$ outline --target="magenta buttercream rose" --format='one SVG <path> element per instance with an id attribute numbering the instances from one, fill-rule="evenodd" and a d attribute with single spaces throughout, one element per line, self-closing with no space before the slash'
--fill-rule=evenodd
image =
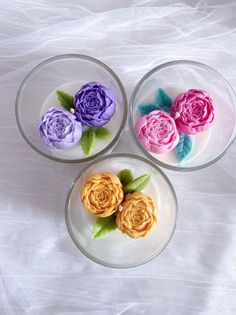
<path id="1" fill-rule="evenodd" d="M 167 113 L 163 111 L 159 110 L 155 110 L 146 115 L 141 117 L 135 126 L 135 131 L 140 142 L 146 150 L 155 153 L 162 153 L 170 151 L 178 144 L 179 139 L 179 135 L 177 131 L 174 119 Z"/>
<path id="2" fill-rule="evenodd" d="M 209 94 L 205 90 L 190 89 L 189 91 L 179 94 L 176 98 L 172 106 L 171 111 L 171 115 L 175 120 L 176 126 L 179 132 L 182 133 L 192 135 L 196 134 L 210 128 L 215 118 L 215 105 L 213 100 Z"/>

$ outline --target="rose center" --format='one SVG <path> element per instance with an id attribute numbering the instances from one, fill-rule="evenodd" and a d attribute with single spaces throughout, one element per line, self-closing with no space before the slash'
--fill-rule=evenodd
<path id="1" fill-rule="evenodd" d="M 93 94 L 91 94 L 87 96 L 85 100 L 86 106 L 89 110 L 90 111 L 95 111 L 99 109 L 100 107 L 100 102 L 97 96 Z"/>
<path id="2" fill-rule="evenodd" d="M 63 119 L 58 118 L 52 122 L 51 126 L 54 131 L 56 134 L 60 134 L 64 132 L 66 128 L 67 124 L 66 123 Z"/>
<path id="3" fill-rule="evenodd" d="M 133 226 L 141 225 L 139 224 L 142 223 L 144 220 L 144 215 L 142 211 L 135 211 L 132 215 L 131 222 Z"/>
<path id="4" fill-rule="evenodd" d="M 155 133 L 158 139 L 159 138 L 166 138 L 168 136 L 169 130 L 168 126 L 165 122 L 161 121 L 162 122 L 157 122 L 156 125 L 151 128 L 151 131 L 155 132 Z"/>
<path id="5" fill-rule="evenodd" d="M 96 198 L 100 203 L 106 202 L 109 198 L 109 192 L 105 190 L 102 190 L 98 192 Z"/>
<path id="6" fill-rule="evenodd" d="M 196 103 L 192 105 L 190 110 L 190 114 L 195 118 L 202 117 L 203 115 L 203 109 L 202 104 Z"/>

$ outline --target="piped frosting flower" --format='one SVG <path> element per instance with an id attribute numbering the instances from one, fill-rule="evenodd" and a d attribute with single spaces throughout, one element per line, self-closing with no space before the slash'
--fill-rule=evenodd
<path id="1" fill-rule="evenodd" d="M 190 89 L 189 91 L 179 94 L 176 98 L 172 106 L 171 111 L 171 115 L 175 120 L 176 125 L 179 132 L 184 134 L 193 135 L 208 129 L 210 128 L 215 119 L 215 105 L 213 100 L 211 96 L 204 90 Z"/>
<path id="2" fill-rule="evenodd" d="M 161 110 L 155 110 L 144 116 L 139 119 L 135 126 L 135 131 L 139 140 L 143 146 L 146 150 L 155 153 L 162 153 L 170 151 L 176 146 L 179 140 L 179 135 L 177 131 L 174 119 L 167 113 Z"/>
<path id="3" fill-rule="evenodd" d="M 81 137 L 82 133 L 82 128 L 81 123 L 77 121 L 75 116 L 68 111 L 63 109 L 52 107 L 47 112 L 42 118 L 38 128 L 40 135 L 47 145 L 48 144 L 50 147 L 64 149 L 69 148 L 77 144 Z"/>
<path id="4" fill-rule="evenodd" d="M 76 94 L 74 99 L 75 113 L 79 121 L 84 125 L 95 127 L 102 126 L 106 124 L 110 120 L 114 113 L 116 107 L 114 97 L 112 91 L 106 87 L 97 82 L 90 82 L 83 86 Z"/>
<path id="5" fill-rule="evenodd" d="M 158 221 L 158 212 L 157 207 L 155 203 L 152 198 L 148 196 L 141 192 L 135 192 L 130 194 L 126 195 L 125 200 L 121 205 L 118 210 L 116 214 L 116 222 L 117 226 L 122 232 L 126 234 L 132 238 L 143 238 L 147 236 L 152 230 Z"/>
<path id="6" fill-rule="evenodd" d="M 100 173 L 90 176 L 83 187 L 81 193 L 81 201 L 86 210 L 100 217 L 105 217 L 109 216 L 115 212 L 118 208 L 122 201 L 124 196 L 121 183 L 118 177 L 114 174 L 107 172 L 103 172 L 105 173 Z"/>

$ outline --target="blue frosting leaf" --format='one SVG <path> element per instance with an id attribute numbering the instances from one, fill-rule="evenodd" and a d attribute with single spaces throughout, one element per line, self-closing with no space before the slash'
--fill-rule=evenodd
<path id="1" fill-rule="evenodd" d="M 157 105 L 153 104 L 141 104 L 139 105 L 138 106 L 139 110 L 141 114 L 141 116 L 143 116 L 147 115 L 151 112 L 155 110 L 159 110 L 160 109 Z"/>
<path id="2" fill-rule="evenodd" d="M 181 134 L 180 136 L 178 145 L 176 147 L 176 152 L 177 156 L 180 161 L 184 160 L 190 153 L 192 149 L 192 138 L 188 135 Z"/>
<path id="3" fill-rule="evenodd" d="M 171 99 L 168 95 L 163 89 L 159 88 L 157 94 L 155 102 L 155 105 L 159 107 L 159 109 L 161 109 L 167 112 L 169 112 L 171 108 L 172 104 L 173 103 Z"/>

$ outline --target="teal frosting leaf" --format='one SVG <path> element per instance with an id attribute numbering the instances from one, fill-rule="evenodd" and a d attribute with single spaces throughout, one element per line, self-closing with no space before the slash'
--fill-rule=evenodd
<path id="1" fill-rule="evenodd" d="M 182 161 L 191 153 L 192 149 L 192 139 L 189 135 L 181 134 L 180 136 L 178 145 L 176 147 L 176 153 L 179 160 Z"/>
<path id="2" fill-rule="evenodd" d="M 155 105 L 159 107 L 159 109 L 161 109 L 167 112 L 169 112 L 171 108 L 172 104 L 173 103 L 171 99 L 168 95 L 163 89 L 159 88 L 157 94 L 155 102 Z"/>
<path id="3" fill-rule="evenodd" d="M 154 103 L 146 103 L 138 105 L 138 108 L 142 116 L 148 115 L 151 112 L 155 110 L 162 110 L 168 112 L 170 112 L 171 107 L 173 102 L 166 92 L 163 89 L 159 88 Z"/>
<path id="4" fill-rule="evenodd" d="M 139 110 L 141 114 L 141 116 L 143 116 L 147 115 L 151 112 L 155 110 L 159 110 L 160 109 L 157 105 L 153 104 L 140 104 L 138 107 Z"/>

